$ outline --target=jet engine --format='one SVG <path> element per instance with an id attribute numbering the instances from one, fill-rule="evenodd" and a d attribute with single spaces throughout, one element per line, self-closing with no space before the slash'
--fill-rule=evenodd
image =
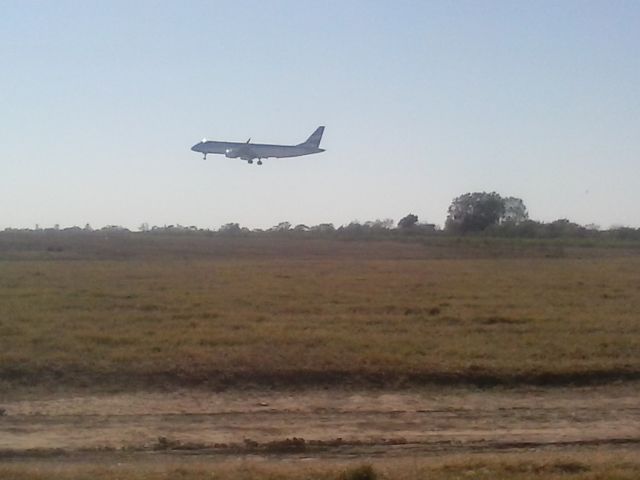
<path id="1" fill-rule="evenodd" d="M 225 156 L 228 158 L 236 158 L 240 157 L 241 153 L 236 149 L 232 149 L 230 148 L 225 150 Z"/>

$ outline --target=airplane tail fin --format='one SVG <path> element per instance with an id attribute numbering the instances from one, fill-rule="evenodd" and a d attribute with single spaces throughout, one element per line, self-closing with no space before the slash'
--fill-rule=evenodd
<path id="1" fill-rule="evenodd" d="M 319 148 L 320 141 L 321 141 L 325 126 L 319 126 L 304 143 L 300 144 L 301 145 L 307 146 L 315 148 Z"/>

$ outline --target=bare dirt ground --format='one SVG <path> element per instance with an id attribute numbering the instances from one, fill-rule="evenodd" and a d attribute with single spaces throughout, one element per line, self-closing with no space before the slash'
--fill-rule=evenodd
<path id="1" fill-rule="evenodd" d="M 69 393 L 45 394 L 41 392 L 4 394 L 0 401 L 0 451 L 4 459 L 49 455 L 108 454 L 163 452 L 171 454 L 254 455 L 293 455 L 313 458 L 348 457 L 359 455 L 391 457 L 446 453 L 554 450 L 584 448 L 620 448 L 640 451 L 640 383 L 575 388 L 467 389 L 446 389 L 430 388 L 394 391 L 372 390 L 244 390 L 213 392 L 187 390 L 174 392 L 101 394 Z"/>

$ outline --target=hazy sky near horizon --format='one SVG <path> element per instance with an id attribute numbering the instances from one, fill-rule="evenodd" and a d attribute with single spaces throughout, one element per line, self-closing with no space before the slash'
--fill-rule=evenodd
<path id="1" fill-rule="evenodd" d="M 344 223 L 417 214 L 421 221 L 443 224 L 451 199 L 468 191 L 493 191 L 523 198 L 532 218 L 547 221 L 565 217 L 577 222 L 640 227 L 640 2 L 636 1 L 276 1 L 0 1 L 0 228 L 116 224 L 136 229 L 143 221 L 152 225 L 177 224 L 215 227 L 231 221 L 250 227 L 268 227 L 285 220 L 295 224 Z M 213 154 L 205 161 L 189 148 L 202 139 L 292 144 L 301 142 L 319 125 L 326 125 L 322 154 L 290 159 L 269 159 L 260 167 Z"/>

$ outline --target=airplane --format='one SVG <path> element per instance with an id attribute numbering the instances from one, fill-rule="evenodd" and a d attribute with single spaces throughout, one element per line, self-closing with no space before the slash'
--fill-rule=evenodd
<path id="1" fill-rule="evenodd" d="M 313 132 L 305 142 L 295 145 L 279 145 L 250 143 L 251 138 L 244 143 L 233 142 L 208 141 L 204 139 L 190 149 L 193 151 L 203 153 L 203 160 L 206 160 L 207 154 L 223 154 L 228 158 L 238 158 L 252 164 L 254 159 L 258 159 L 257 164 L 262 165 L 262 159 L 273 157 L 276 158 L 293 157 L 325 152 L 319 146 L 324 130 L 325 126 L 320 126 Z"/>

